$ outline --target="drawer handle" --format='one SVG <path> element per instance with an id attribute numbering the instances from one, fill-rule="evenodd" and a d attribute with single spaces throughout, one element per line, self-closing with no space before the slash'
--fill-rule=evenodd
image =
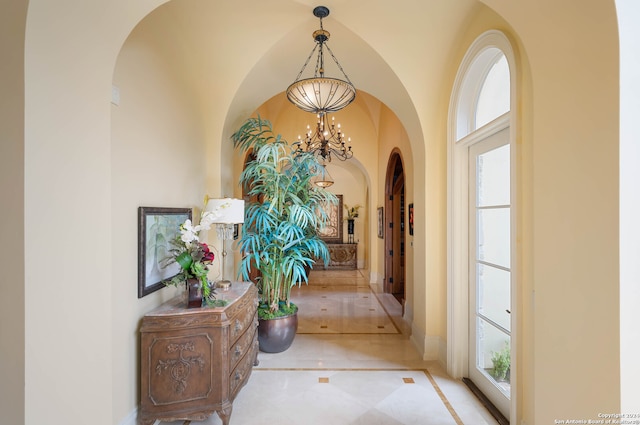
<path id="1" fill-rule="evenodd" d="M 238 320 L 236 320 L 235 329 L 236 332 L 238 332 L 242 330 L 243 328 L 242 323 Z"/>
<path id="2" fill-rule="evenodd" d="M 235 353 L 236 358 L 240 356 L 242 353 L 242 348 L 240 346 L 236 346 Z"/>
<path id="3" fill-rule="evenodd" d="M 235 377 L 234 377 L 236 381 L 240 381 L 242 379 L 242 375 L 241 373 L 237 371 L 235 374 Z"/>

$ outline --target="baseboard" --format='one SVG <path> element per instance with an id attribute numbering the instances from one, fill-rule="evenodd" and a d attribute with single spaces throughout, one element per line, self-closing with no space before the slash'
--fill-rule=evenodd
<path id="1" fill-rule="evenodd" d="M 404 313 L 403 317 L 406 322 L 409 323 L 413 323 L 414 314 L 413 311 L 412 304 L 410 303 L 405 302 L 404 309 Z"/>
<path id="2" fill-rule="evenodd" d="M 373 271 L 371 271 L 370 274 L 370 279 L 369 283 L 371 284 L 375 284 L 382 285 L 383 283 L 383 275 Z"/>
<path id="3" fill-rule="evenodd" d="M 447 346 L 446 341 L 442 338 L 438 336 L 430 336 L 425 334 L 417 329 L 412 324 L 412 331 L 411 340 L 417 348 L 422 356 L 423 360 L 432 361 L 438 361 L 442 366 L 446 368 Z"/>
<path id="4" fill-rule="evenodd" d="M 128 416 L 123 419 L 119 424 L 120 425 L 137 425 L 137 420 L 138 408 L 136 408 L 131 412 L 130 412 Z"/>

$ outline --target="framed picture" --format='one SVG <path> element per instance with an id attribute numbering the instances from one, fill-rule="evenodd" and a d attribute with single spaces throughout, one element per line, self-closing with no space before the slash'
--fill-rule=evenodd
<path id="1" fill-rule="evenodd" d="M 408 213 L 409 231 L 409 235 L 413 235 L 414 223 L 414 206 L 412 202 L 408 207 Z"/>
<path id="2" fill-rule="evenodd" d="M 378 213 L 378 238 L 383 238 L 384 236 L 384 220 L 383 207 L 378 207 L 377 211 Z"/>
<path id="3" fill-rule="evenodd" d="M 169 256 L 170 241 L 178 235 L 180 226 L 186 220 L 192 218 L 192 210 L 188 208 L 174 208 L 138 207 L 138 298 L 141 298 L 164 287 L 163 280 L 173 278 L 179 271 L 179 266 L 175 263 L 162 268 L 161 261 Z"/>
<path id="4" fill-rule="evenodd" d="M 325 204 L 324 209 L 329 218 L 328 224 L 318 231 L 320 238 L 327 243 L 343 243 L 343 222 L 342 218 L 343 212 L 343 195 L 335 195 L 338 199 L 338 203 L 334 205 L 332 204 Z"/>
<path id="5" fill-rule="evenodd" d="M 234 228 L 233 239 L 236 240 L 239 238 L 239 224 L 234 224 Z"/>

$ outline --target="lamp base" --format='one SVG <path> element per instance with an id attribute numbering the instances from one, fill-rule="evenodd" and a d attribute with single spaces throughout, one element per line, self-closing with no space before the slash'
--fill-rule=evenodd
<path id="1" fill-rule="evenodd" d="M 218 280 L 220 281 L 216 281 L 215 284 L 216 288 L 218 288 L 224 290 L 228 290 L 231 286 L 231 281 L 227 280 Z"/>

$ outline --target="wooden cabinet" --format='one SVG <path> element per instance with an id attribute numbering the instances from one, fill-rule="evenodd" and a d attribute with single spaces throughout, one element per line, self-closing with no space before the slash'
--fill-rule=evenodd
<path id="1" fill-rule="evenodd" d="M 254 284 L 246 282 L 234 282 L 228 291 L 216 290 L 217 297 L 229 301 L 225 307 L 208 307 L 187 309 L 185 298 L 177 297 L 145 315 L 141 325 L 141 403 L 138 419 L 139 425 L 151 425 L 158 419 L 164 421 L 189 420 L 204 421 L 215 411 L 225 425 L 229 423 L 233 401 L 242 387 L 246 383 L 257 360 L 258 347 L 257 336 L 257 290 Z"/>
<path id="2" fill-rule="evenodd" d="M 357 269 L 357 243 L 329 243 L 327 245 L 330 256 L 330 262 L 326 269 Z"/>

